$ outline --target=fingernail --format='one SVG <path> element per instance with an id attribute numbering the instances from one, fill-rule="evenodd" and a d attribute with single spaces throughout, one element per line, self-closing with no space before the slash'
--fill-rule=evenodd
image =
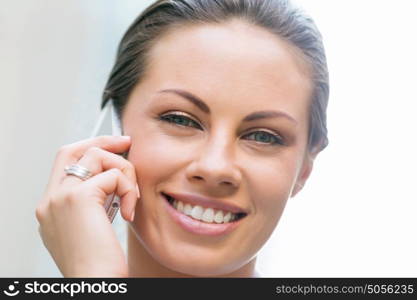
<path id="1" fill-rule="evenodd" d="M 131 213 L 130 221 L 133 222 L 134 220 L 135 215 L 135 211 L 133 209 L 132 215 Z"/>
<path id="2" fill-rule="evenodd" d="M 129 136 L 121 136 L 121 138 L 126 140 L 130 140 L 132 138 Z"/>
<path id="3" fill-rule="evenodd" d="M 137 198 L 140 198 L 140 193 L 137 183 L 136 186 Z"/>

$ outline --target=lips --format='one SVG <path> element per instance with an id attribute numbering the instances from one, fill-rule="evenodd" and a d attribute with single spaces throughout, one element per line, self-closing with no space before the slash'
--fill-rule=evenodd
<path id="1" fill-rule="evenodd" d="M 243 209 L 233 205 L 222 205 L 207 198 L 186 194 L 169 193 L 162 192 L 160 197 L 166 201 L 164 206 L 168 213 L 178 225 L 188 232 L 200 235 L 215 236 L 223 235 L 231 232 L 237 228 L 241 223 L 246 214 Z M 195 215 L 194 208 L 192 214 L 180 211 L 174 206 L 174 202 L 178 202 L 178 200 L 170 195 L 180 196 L 179 197 L 182 201 L 186 201 L 187 205 L 196 205 L 195 208 L 204 206 L 207 210 L 211 210 L 228 207 L 230 216 L 230 208 L 237 213 L 233 214 L 235 217 L 226 222 L 226 216 L 221 222 L 217 217 L 215 222 L 207 221 L 204 214 L 202 220 Z"/>
<path id="2" fill-rule="evenodd" d="M 194 206 L 198 205 L 204 208 L 210 208 L 218 210 L 222 210 L 228 212 L 238 215 L 242 217 L 246 216 L 248 213 L 248 211 L 233 204 L 222 201 L 212 198 L 210 198 L 195 194 L 181 193 L 169 192 L 162 192 L 161 194 L 170 202 L 177 200 Z"/>
<path id="3" fill-rule="evenodd" d="M 230 211 L 220 210 L 217 205 L 217 210 L 214 206 L 208 207 L 204 207 L 200 205 L 194 205 L 189 202 L 183 202 L 185 198 L 181 198 L 182 201 L 172 197 L 164 193 L 162 194 L 170 205 L 178 211 L 195 219 L 201 221 L 208 223 L 226 223 L 236 221 L 246 216 L 246 213 L 233 213 Z"/>

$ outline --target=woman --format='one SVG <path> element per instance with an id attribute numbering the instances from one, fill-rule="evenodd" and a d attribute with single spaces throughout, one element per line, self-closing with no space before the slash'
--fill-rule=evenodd
<path id="1" fill-rule="evenodd" d="M 103 107 L 111 98 L 122 122 L 125 137 L 99 137 L 64 146 L 58 152 L 46 191 L 36 210 L 40 233 L 45 244 L 63 275 L 73 277 L 256 277 L 256 255 L 275 229 L 289 197 L 293 197 L 302 189 L 312 170 L 314 157 L 327 146 L 326 112 L 328 97 L 328 76 L 325 56 L 320 34 L 312 21 L 284 0 L 221 0 L 213 1 L 191 0 L 161 0 L 148 7 L 132 24 L 120 43 L 116 61 L 103 95 Z M 124 254 L 103 208 L 106 195 L 115 193 L 121 197 L 121 214 L 128 223 L 128 258 Z M 72 176 L 65 169 L 69 164 L 85 172 Z M 126 159 L 116 154 L 130 151 Z"/>

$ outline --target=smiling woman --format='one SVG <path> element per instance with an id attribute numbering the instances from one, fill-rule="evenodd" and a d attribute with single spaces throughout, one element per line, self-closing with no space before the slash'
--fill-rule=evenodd
<path id="1" fill-rule="evenodd" d="M 213 1 L 191 0 L 161 0 L 148 7 L 131 25 L 120 43 L 116 60 L 103 94 L 103 105 L 112 100 L 128 139 L 105 137 L 79 142 L 62 148 L 57 158 L 47 191 L 37 210 L 43 239 L 63 274 L 67 276 L 199 277 L 256 277 L 256 255 L 274 231 L 288 200 L 300 191 L 311 173 L 315 156 L 327 146 L 326 111 L 328 96 L 328 76 L 325 56 L 320 34 L 312 21 L 287 1 L 275 0 L 223 0 Z M 121 197 L 122 216 L 128 221 L 128 256 L 126 260 L 101 206 L 107 194 L 115 192 Z M 92 178 L 78 178 L 64 174 L 64 165 L 74 163 L 91 171 Z M 130 149 L 127 159 L 114 155 Z"/>

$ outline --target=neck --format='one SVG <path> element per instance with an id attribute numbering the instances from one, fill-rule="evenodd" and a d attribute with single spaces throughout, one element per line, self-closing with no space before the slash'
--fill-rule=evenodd
<path id="1" fill-rule="evenodd" d="M 169 269 L 162 265 L 152 257 L 137 238 L 130 226 L 128 226 L 127 239 L 127 251 L 129 270 L 129 277 L 149 277 L 160 278 L 158 277 L 179 278 L 194 277 L 194 276 L 182 273 Z M 231 273 L 222 275 L 217 277 L 256 277 L 255 267 L 256 257 L 241 268 Z"/>

